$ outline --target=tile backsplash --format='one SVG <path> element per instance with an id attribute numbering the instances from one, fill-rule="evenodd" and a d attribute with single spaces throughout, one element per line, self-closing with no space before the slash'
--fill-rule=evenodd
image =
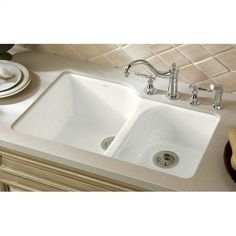
<path id="1" fill-rule="evenodd" d="M 161 70 L 167 70 L 174 61 L 180 69 L 180 79 L 188 83 L 200 83 L 204 82 L 204 84 L 212 83 L 218 83 L 222 84 L 227 92 L 236 92 L 236 45 L 226 44 L 60 44 L 35 44 L 30 46 L 32 49 L 82 60 L 110 67 L 115 67 L 122 68 L 132 61 L 138 59 L 145 59 Z M 150 73 L 147 68 L 143 67 L 141 68 L 135 68 L 141 72 Z"/>

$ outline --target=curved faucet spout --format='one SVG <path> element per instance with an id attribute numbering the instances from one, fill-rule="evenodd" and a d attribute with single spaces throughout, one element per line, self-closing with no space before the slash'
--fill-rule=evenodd
<path id="1" fill-rule="evenodd" d="M 127 67 L 124 72 L 125 77 L 128 77 L 129 75 L 129 71 L 133 66 L 140 65 L 144 65 L 148 67 L 154 74 L 155 76 L 164 77 L 170 77 L 171 75 L 171 70 L 169 70 L 165 72 L 161 71 L 157 69 L 148 62 L 145 60 L 139 59 L 141 60 L 136 60 L 130 63 Z"/>
<path id="2" fill-rule="evenodd" d="M 178 79 L 178 70 L 175 63 L 173 63 L 168 71 L 164 72 L 159 70 L 145 60 L 139 59 L 141 60 L 136 60 L 130 63 L 124 71 L 124 76 L 127 77 L 129 76 L 129 72 L 132 67 L 138 65 L 144 65 L 148 67 L 151 72 L 155 75 L 155 77 L 169 78 L 169 84 L 167 92 L 167 97 L 172 100 L 174 100 L 178 99 L 177 85 Z"/>

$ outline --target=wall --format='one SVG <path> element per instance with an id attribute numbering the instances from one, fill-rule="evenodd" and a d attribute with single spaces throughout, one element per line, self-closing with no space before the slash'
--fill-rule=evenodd
<path id="1" fill-rule="evenodd" d="M 227 92 L 236 92 L 236 45 L 226 44 L 146 44 L 148 45 L 140 44 L 76 44 L 78 45 L 66 44 L 61 45 L 53 44 L 37 44 L 29 46 L 36 50 L 82 60 L 110 67 L 116 67 L 121 68 L 125 66 L 130 62 L 136 59 L 145 59 L 161 70 L 167 70 L 172 62 L 175 62 L 180 69 L 180 79 L 188 83 L 201 83 L 203 87 L 207 87 L 211 83 L 218 83 L 222 84 Z M 146 68 L 142 67 L 140 72 L 149 72 Z"/>

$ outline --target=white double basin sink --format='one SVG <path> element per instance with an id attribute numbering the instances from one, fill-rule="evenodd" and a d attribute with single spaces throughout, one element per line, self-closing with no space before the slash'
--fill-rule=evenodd
<path id="1" fill-rule="evenodd" d="M 68 72 L 64 72 L 51 85 L 29 108 L 12 126 L 15 131 L 19 132 L 88 151 L 101 154 L 107 157 L 130 163 L 183 178 L 191 178 L 196 171 L 217 126 L 220 118 L 212 113 L 205 113 L 160 102 L 141 97 L 134 88 L 125 84 L 97 79 Z"/>

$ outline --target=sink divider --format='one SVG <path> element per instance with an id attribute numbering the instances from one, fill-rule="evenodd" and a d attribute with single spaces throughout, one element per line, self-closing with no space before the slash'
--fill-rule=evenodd
<path id="1" fill-rule="evenodd" d="M 138 118 L 142 113 L 151 108 L 156 106 L 158 104 L 148 101 L 144 101 L 141 101 L 137 109 L 134 113 L 125 123 L 117 134 L 112 142 L 104 153 L 103 155 L 116 159 L 115 154 L 122 145 L 122 144 L 132 128 Z"/>

